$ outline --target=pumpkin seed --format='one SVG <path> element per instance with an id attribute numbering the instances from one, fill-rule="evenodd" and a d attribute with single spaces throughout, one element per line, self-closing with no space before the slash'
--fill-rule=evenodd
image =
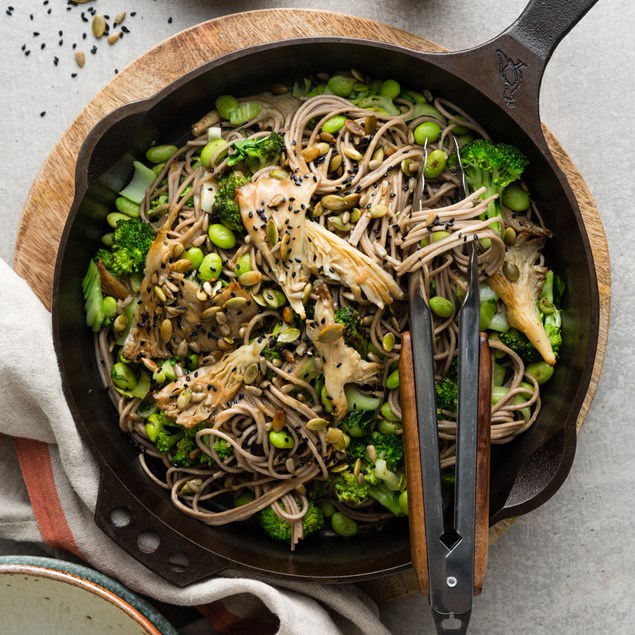
<path id="1" fill-rule="evenodd" d="M 126 17 L 126 12 L 124 11 L 120 11 L 116 16 L 114 22 L 114 26 L 118 26 L 123 23 Z"/>
<path id="2" fill-rule="evenodd" d="M 319 156 L 323 156 L 324 155 L 329 151 L 331 146 L 328 143 L 324 142 L 319 142 L 316 147 L 318 148 L 319 152 Z"/>
<path id="3" fill-rule="evenodd" d="M 165 293 L 161 287 L 157 285 L 157 286 L 154 287 L 154 293 L 158 299 L 162 302 L 166 302 L 167 298 L 165 294 Z"/>
<path id="4" fill-rule="evenodd" d="M 165 344 L 171 339 L 173 332 L 173 327 L 171 319 L 164 319 L 161 324 L 160 331 L 160 337 L 163 344 Z"/>
<path id="5" fill-rule="evenodd" d="M 286 198 L 280 193 L 278 193 L 272 198 L 268 204 L 269 209 L 270 208 L 277 208 L 278 206 L 286 201 Z"/>
<path id="6" fill-rule="evenodd" d="M 329 132 L 323 131 L 320 134 L 320 139 L 325 142 L 328 143 L 332 143 L 336 140 L 335 139 L 334 135 Z"/>
<path id="7" fill-rule="evenodd" d="M 276 432 L 280 432 L 285 427 L 286 421 L 286 415 L 283 410 L 279 409 L 274 415 L 272 422 L 272 429 Z"/>
<path id="8" fill-rule="evenodd" d="M 262 307 L 264 307 L 268 306 L 263 297 L 261 293 L 256 294 L 252 293 L 251 294 L 252 299 L 256 302 L 256 304 Z"/>
<path id="9" fill-rule="evenodd" d="M 364 136 L 365 132 L 363 128 L 359 124 L 353 120 L 347 119 L 345 122 L 345 126 L 349 132 L 355 136 L 359 136 L 360 137 Z"/>
<path id="10" fill-rule="evenodd" d="M 316 218 L 320 216 L 324 213 L 324 209 L 320 201 L 316 203 L 312 211 L 312 218 Z"/>
<path id="11" fill-rule="evenodd" d="M 357 208 L 352 209 L 350 215 L 350 220 L 352 223 L 356 223 L 360 218 L 361 216 L 361 212 L 360 208 L 355 207 Z"/>
<path id="12" fill-rule="evenodd" d="M 370 115 L 366 117 L 364 125 L 364 129 L 367 135 L 371 135 L 374 133 L 377 127 L 377 119 L 375 115 Z"/>
<path id="13" fill-rule="evenodd" d="M 301 335 L 301 331 L 298 329 L 293 327 L 282 330 L 277 337 L 277 341 L 280 343 L 291 343 L 299 339 Z"/>
<path id="14" fill-rule="evenodd" d="M 211 319 L 214 315 L 220 311 L 220 307 L 216 306 L 212 307 L 210 307 L 201 313 L 201 320 L 206 321 Z"/>
<path id="15" fill-rule="evenodd" d="M 258 271 L 249 271 L 239 276 L 238 281 L 241 285 L 245 287 L 249 287 L 254 286 L 262 281 L 263 275 Z"/>
<path id="16" fill-rule="evenodd" d="M 383 163 L 383 160 L 377 159 L 373 159 L 369 162 L 368 166 L 371 171 L 375 170 L 381 167 Z"/>
<path id="17" fill-rule="evenodd" d="M 382 346 L 386 352 L 391 352 L 394 347 L 395 343 L 395 337 L 393 333 L 389 331 L 382 339 Z"/>
<path id="18" fill-rule="evenodd" d="M 336 154 L 336 155 L 332 157 L 329 164 L 329 169 L 328 167 L 329 172 L 333 172 L 337 170 L 342 164 L 343 159 L 341 155 L 340 154 Z"/>
<path id="19" fill-rule="evenodd" d="M 216 314 L 216 320 L 219 325 L 225 325 L 227 322 L 227 315 L 222 311 L 218 311 Z"/>
<path id="20" fill-rule="evenodd" d="M 362 72 L 357 69 L 352 68 L 354 69 L 351 69 L 351 75 L 358 81 L 364 83 L 366 82 L 366 78 Z"/>
<path id="21" fill-rule="evenodd" d="M 353 473 L 356 477 L 359 473 L 360 474 L 362 463 L 361 458 L 357 458 L 354 464 L 353 471 Z"/>
<path id="22" fill-rule="evenodd" d="M 361 197 L 359 193 L 352 193 L 345 196 L 344 199 L 345 202 L 348 207 L 346 208 L 349 209 L 355 206 L 359 203 Z"/>
<path id="23" fill-rule="evenodd" d="M 172 253 L 175 258 L 179 258 L 184 251 L 185 249 L 183 244 L 181 243 L 177 243 L 174 247 Z"/>
<path id="24" fill-rule="evenodd" d="M 243 382 L 248 385 L 252 384 L 256 381 L 259 371 L 259 366 L 257 363 L 253 363 L 246 368 L 243 378 Z"/>
<path id="25" fill-rule="evenodd" d="M 104 35 L 106 27 L 106 21 L 104 15 L 96 13 L 93 19 L 92 24 L 92 31 L 94 36 L 98 39 Z"/>
<path id="26" fill-rule="evenodd" d="M 348 468 L 348 464 L 346 463 L 340 463 L 328 469 L 332 473 L 338 473 L 346 471 Z"/>
<path id="27" fill-rule="evenodd" d="M 306 427 L 313 431 L 318 431 L 323 429 L 327 427 L 329 422 L 325 419 L 317 417 L 312 419 L 307 422 Z"/>
<path id="28" fill-rule="evenodd" d="M 348 221 L 344 221 L 343 217 L 337 216 L 330 216 L 327 220 L 327 225 L 332 232 L 334 229 L 341 232 L 349 232 L 352 228 Z"/>
<path id="29" fill-rule="evenodd" d="M 284 170 L 280 169 L 278 169 L 270 171 L 270 176 L 279 180 L 282 180 L 288 177 L 288 173 Z"/>
<path id="30" fill-rule="evenodd" d="M 308 163 L 316 159 L 320 154 L 320 150 L 316 146 L 312 146 L 314 147 L 304 149 L 301 153 L 304 160 Z"/>
<path id="31" fill-rule="evenodd" d="M 334 445 L 343 439 L 343 432 L 338 428 L 330 427 L 326 433 L 326 441 L 331 444 Z"/>
<path id="32" fill-rule="evenodd" d="M 343 150 L 343 153 L 349 158 L 355 161 L 360 161 L 363 159 L 363 155 L 360 152 L 353 148 L 349 146 L 345 146 Z"/>
<path id="33" fill-rule="evenodd" d="M 245 297 L 234 297 L 236 298 L 231 298 L 227 300 L 223 306 L 223 309 L 228 310 L 236 310 L 241 309 L 247 305 L 248 301 Z"/>
<path id="34" fill-rule="evenodd" d="M 378 204 L 372 206 L 369 211 L 370 217 L 374 219 L 381 218 L 388 214 L 388 207 L 382 204 Z"/>
<path id="35" fill-rule="evenodd" d="M 288 91 L 288 87 L 285 85 L 281 83 L 274 83 L 271 87 L 271 93 L 275 95 L 279 95 L 286 94 Z"/>
<path id="36" fill-rule="evenodd" d="M 320 202 L 323 207 L 329 210 L 336 211 L 343 211 L 352 206 L 347 203 L 344 197 L 337 195 L 330 194 L 323 197 Z"/>
<path id="37" fill-rule="evenodd" d="M 181 410 L 185 409 L 190 403 L 192 395 L 192 390 L 186 387 L 179 395 L 177 399 L 177 408 Z"/>
<path id="38" fill-rule="evenodd" d="M 278 242 L 279 236 L 279 232 L 274 220 L 271 218 L 267 221 L 266 228 L 266 235 L 268 246 L 273 247 Z"/>
<path id="39" fill-rule="evenodd" d="M 322 329 L 317 336 L 317 341 L 321 343 L 329 343 L 333 342 L 342 337 L 345 329 L 345 325 L 337 323 L 333 323 L 329 324 Z"/>
<path id="40" fill-rule="evenodd" d="M 121 313 L 123 314 L 118 315 L 113 324 L 114 329 L 116 333 L 123 332 L 127 327 L 129 323 L 128 318 L 125 313 Z"/>
<path id="41" fill-rule="evenodd" d="M 289 255 L 290 249 L 289 247 L 291 238 L 289 234 L 285 234 L 282 239 L 280 245 L 280 256 L 282 261 L 286 261 Z"/>
<path id="42" fill-rule="evenodd" d="M 504 238 L 504 242 L 508 245 L 514 245 L 516 241 L 517 236 L 516 231 L 511 227 L 509 227 L 505 229 Z"/>
<path id="43" fill-rule="evenodd" d="M 178 273 L 185 273 L 189 271 L 192 267 L 192 261 L 186 258 L 184 258 L 177 261 L 171 265 L 171 270 Z"/>

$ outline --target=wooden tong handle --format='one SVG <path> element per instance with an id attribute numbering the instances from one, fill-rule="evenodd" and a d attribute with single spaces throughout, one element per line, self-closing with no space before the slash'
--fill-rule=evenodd
<path id="1" fill-rule="evenodd" d="M 420 461 L 420 452 L 414 381 L 414 367 L 410 333 L 406 332 L 402 336 L 402 344 L 399 363 L 400 393 L 404 440 L 406 472 L 408 485 L 409 520 L 412 564 L 418 582 L 420 593 L 427 595 L 429 591 L 429 585 L 423 485 Z M 479 371 L 479 388 L 477 452 L 474 586 L 475 595 L 481 592 L 487 564 L 489 529 L 489 483 L 491 416 L 492 365 L 487 336 L 481 333 Z"/>
<path id="2" fill-rule="evenodd" d="M 420 462 L 420 451 L 414 377 L 414 366 L 410 332 L 405 332 L 402 336 L 402 343 L 399 362 L 400 392 L 404 441 L 406 474 L 408 486 L 408 500 L 410 536 L 412 564 L 418 582 L 420 594 L 427 595 L 429 591 L 429 584 L 424 504 L 423 481 Z"/>
<path id="3" fill-rule="evenodd" d="M 474 592 L 476 596 L 481 593 L 487 565 L 489 537 L 489 503 L 490 481 L 490 456 L 492 377 L 492 363 L 487 334 L 480 333 L 479 375 L 478 416 L 476 478 L 476 508 L 474 558 Z"/>

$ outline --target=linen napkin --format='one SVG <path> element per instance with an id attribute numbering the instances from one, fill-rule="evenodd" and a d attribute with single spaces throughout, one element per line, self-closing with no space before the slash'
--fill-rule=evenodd
<path id="1" fill-rule="evenodd" d="M 197 606 L 216 631 L 236 633 L 320 634 L 379 635 L 389 633 L 380 621 L 377 606 L 354 585 L 333 586 L 249 577 L 238 571 L 225 571 L 222 576 L 195 583 L 185 588 L 178 588 L 148 570 L 110 540 L 93 522 L 98 486 L 98 467 L 92 455 L 80 438 L 64 398 L 52 340 L 51 316 L 24 281 L 0 258 L 0 401 L 3 413 L 0 420 L 0 537 L 23 542 L 44 543 L 50 547 L 68 551 L 137 592 L 168 604 Z"/>

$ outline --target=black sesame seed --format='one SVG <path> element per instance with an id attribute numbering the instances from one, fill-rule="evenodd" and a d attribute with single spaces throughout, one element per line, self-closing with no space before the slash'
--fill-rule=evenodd
<path id="1" fill-rule="evenodd" d="M 40 111 L 40 117 L 44 117 L 46 115 L 46 111 L 42 111 L 41 113 Z"/>
<path id="2" fill-rule="evenodd" d="M 169 25 L 170 24 L 173 22 L 173 18 L 171 17 L 169 17 L 167 21 Z"/>

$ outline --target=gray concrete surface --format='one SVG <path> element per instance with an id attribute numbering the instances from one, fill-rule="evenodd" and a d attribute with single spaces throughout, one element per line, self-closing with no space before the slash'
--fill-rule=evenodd
<path id="1" fill-rule="evenodd" d="M 485 591 L 476 601 L 470 632 L 476 635 L 555 635 L 635 634 L 634 616 L 635 544 L 632 517 L 634 498 L 635 399 L 632 391 L 635 351 L 632 335 L 633 295 L 633 202 L 635 195 L 633 153 L 635 110 L 635 44 L 635 10 L 629 0 L 601 0 L 557 49 L 546 72 L 541 99 L 542 115 L 583 173 L 598 204 L 609 240 L 613 277 L 612 327 L 607 358 L 599 391 L 579 439 L 579 447 L 570 477 L 555 497 L 534 513 L 522 518 L 491 550 Z M 202 0 L 96 0 L 100 11 L 113 15 L 122 9 L 138 12 L 125 23 L 132 32 L 113 48 L 101 42 L 96 56 L 88 53 L 86 66 L 74 80 L 69 75 L 76 71 L 71 46 L 89 26 L 82 23 L 77 8 L 67 13 L 63 0 L 30 2 L 3 0 L 0 15 L 0 185 L 2 228 L 0 232 L 0 257 L 11 260 L 17 224 L 29 186 L 54 143 L 87 102 L 124 65 L 162 39 L 194 23 L 230 12 L 279 6 L 329 9 L 376 19 L 420 34 L 451 49 L 465 48 L 487 40 L 508 25 L 522 9 L 526 0 L 347 0 L 275 2 L 214 2 Z M 395 635 L 434 632 L 427 605 L 421 598 L 414 596 L 382 605 L 383 619 Z M 15 9 L 11 18 L 4 12 L 11 3 Z M 21 49 L 23 42 L 31 52 L 27 57 Z M 53 66 L 52 56 L 60 57 L 59 66 Z"/>

